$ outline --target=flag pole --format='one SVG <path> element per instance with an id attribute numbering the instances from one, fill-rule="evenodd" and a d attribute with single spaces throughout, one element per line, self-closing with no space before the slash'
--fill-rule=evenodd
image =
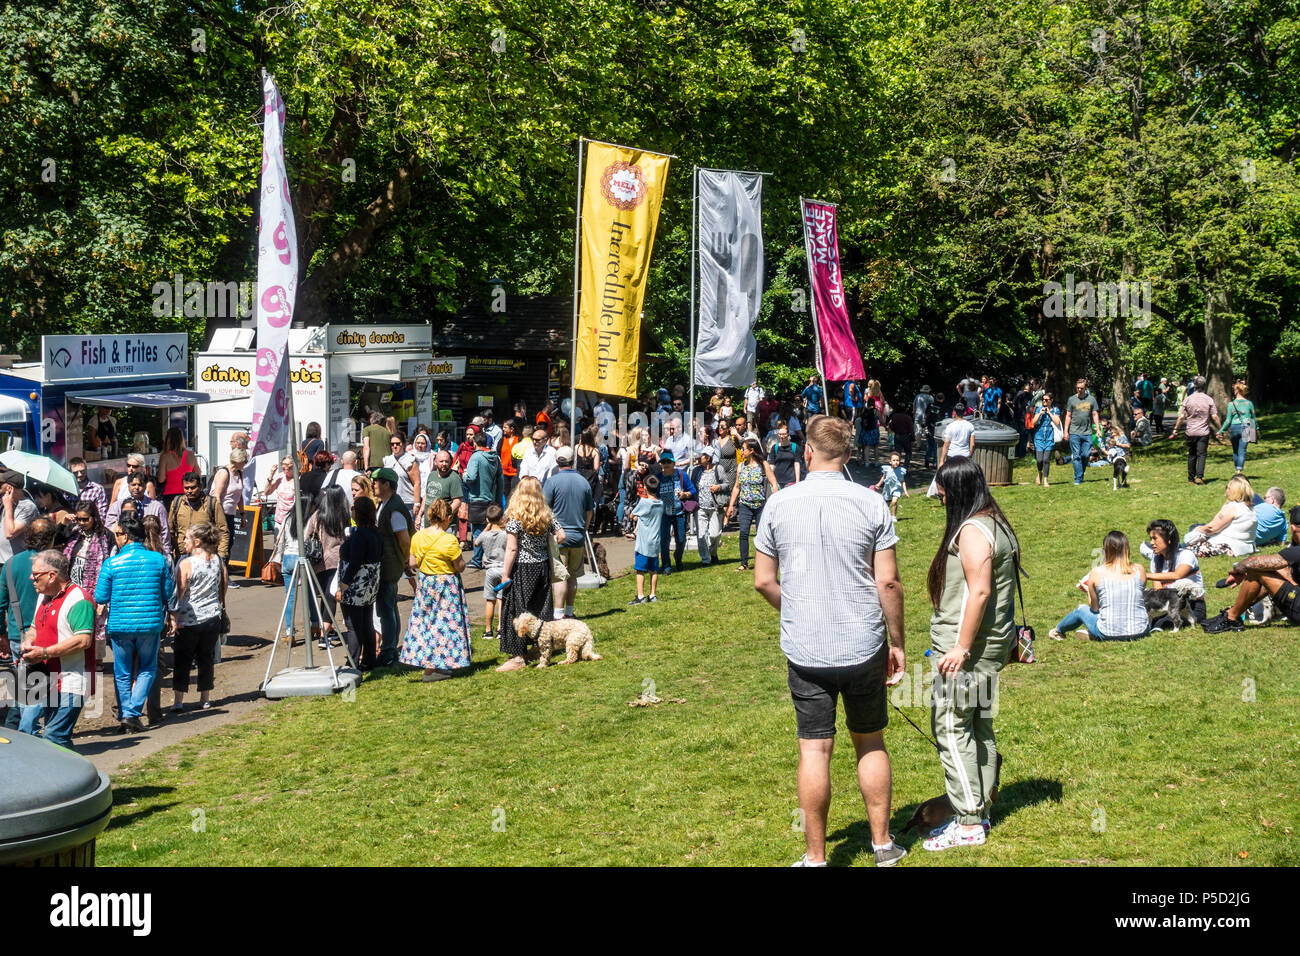
<path id="1" fill-rule="evenodd" d="M 806 258 L 810 289 L 809 303 L 813 321 L 815 348 L 815 361 L 818 374 L 821 379 L 823 388 L 823 401 L 826 395 L 826 385 L 816 310 L 816 300 L 815 291 L 812 287 L 815 282 L 812 255 L 807 225 L 805 199 L 800 197 L 801 226 L 804 235 Z"/>
<path id="2" fill-rule="evenodd" d="M 583 177 L 584 138 L 580 135 L 577 168 L 577 184 L 575 208 L 575 230 L 572 337 L 572 347 L 570 373 L 571 385 L 571 433 L 570 440 L 576 442 L 577 435 L 576 422 L 576 358 L 579 306 L 581 223 Z"/>
<path id="3" fill-rule="evenodd" d="M 695 441 L 694 402 L 696 341 L 696 263 L 698 255 L 698 166 L 693 166 L 692 179 L 692 209 L 690 255 L 690 299 L 688 308 L 690 333 L 689 346 L 689 417 L 688 448 L 693 449 Z"/>

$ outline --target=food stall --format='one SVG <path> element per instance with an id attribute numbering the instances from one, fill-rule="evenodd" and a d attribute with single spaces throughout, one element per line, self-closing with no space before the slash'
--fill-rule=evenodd
<path id="1" fill-rule="evenodd" d="M 62 464 L 74 457 L 84 457 L 92 480 L 103 481 L 105 471 L 124 473 L 126 454 L 136 451 L 145 456 L 149 471 L 155 471 L 165 432 L 172 426 L 180 427 L 192 448 L 188 408 L 209 401 L 208 393 L 188 390 L 188 336 L 185 332 L 106 335 L 45 335 L 41 341 L 41 362 L 16 363 L 0 371 L 0 409 L 4 409 L 5 437 L 9 446 L 48 456 Z"/>
<path id="2" fill-rule="evenodd" d="M 331 451 L 336 452 L 360 442 L 360 431 L 374 409 L 397 418 L 405 430 L 410 418 L 430 424 L 436 417 L 435 392 L 427 375 L 404 377 L 402 368 L 409 360 L 431 361 L 432 329 L 427 325 L 367 325 L 329 324 L 319 327 L 289 330 L 290 375 L 298 433 L 294 447 L 301 446 L 308 423 L 317 422 Z M 207 349 L 194 356 L 194 385 L 225 401 L 197 409 L 195 446 L 211 461 L 220 462 L 228 455 L 230 434 L 248 429 L 253 409 L 253 388 L 256 353 L 253 329 L 217 329 Z M 259 456 L 257 475 L 268 475 L 277 457 Z M 419 368 L 418 362 L 410 362 L 409 373 Z"/>

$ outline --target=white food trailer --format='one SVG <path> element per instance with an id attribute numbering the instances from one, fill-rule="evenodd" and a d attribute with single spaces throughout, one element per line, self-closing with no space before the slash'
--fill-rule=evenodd
<path id="1" fill-rule="evenodd" d="M 432 327 L 425 325 L 365 325 L 331 324 L 319 327 L 289 330 L 289 359 L 297 434 L 294 447 L 300 447 L 309 423 L 318 422 L 330 450 L 336 453 L 360 442 L 361 419 L 375 409 L 396 416 L 404 429 L 411 418 L 430 424 L 435 420 L 435 392 L 429 377 L 403 378 L 403 362 L 431 360 Z M 208 349 L 194 355 L 194 384 L 215 399 L 228 399 L 217 404 L 196 407 L 195 445 L 217 467 L 227 459 L 231 434 L 248 430 L 253 410 L 253 385 L 256 354 L 254 329 L 222 329 L 215 332 Z M 259 476 L 269 474 L 277 456 L 260 456 L 256 472 Z"/>

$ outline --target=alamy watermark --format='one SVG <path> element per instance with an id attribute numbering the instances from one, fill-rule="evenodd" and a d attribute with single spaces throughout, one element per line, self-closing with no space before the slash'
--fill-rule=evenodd
<path id="1" fill-rule="evenodd" d="M 169 282 L 161 279 L 150 288 L 153 296 L 152 314 L 158 318 L 180 315 L 192 318 L 248 318 L 253 314 L 257 293 L 257 283 L 253 281 L 236 282 L 200 281 L 186 281 L 181 273 L 175 273 Z"/>
<path id="2" fill-rule="evenodd" d="M 1086 281 L 1076 283 L 1073 273 L 1066 273 L 1064 284 L 1052 281 L 1044 282 L 1043 292 L 1046 297 L 1043 307 L 1043 315 L 1049 318 L 1131 318 L 1140 328 L 1149 325 L 1151 317 L 1151 284 L 1148 280 L 1093 283 Z"/>

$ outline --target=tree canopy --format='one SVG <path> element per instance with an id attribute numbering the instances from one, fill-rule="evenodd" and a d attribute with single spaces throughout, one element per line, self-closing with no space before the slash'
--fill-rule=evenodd
<path id="1" fill-rule="evenodd" d="M 256 194 L 260 147 L 260 68 L 273 72 L 288 106 L 287 149 L 304 273 L 297 316 L 306 321 L 433 321 L 488 295 L 488 279 L 501 278 L 510 295 L 567 294 L 571 282 L 576 148 L 579 135 L 674 153 L 651 274 L 645 317 L 663 353 L 649 376 L 681 382 L 686 378 L 691 164 L 763 171 L 767 277 L 758 334 L 761 373 L 775 384 L 793 384 L 814 365 L 797 197 L 837 201 L 854 329 L 871 374 L 899 393 L 933 377 L 937 387 L 969 371 L 1046 374 L 1057 383 L 1087 373 L 1122 398 L 1129 374 L 1206 372 L 1221 396 L 1234 376 L 1249 374 L 1256 392 L 1293 399 L 1297 385 L 1280 370 L 1300 353 L 1297 154 L 1300 143 L 1300 0 L 1091 0 L 1086 3 L 881 0 L 469 0 L 301 0 L 275 5 L 224 0 L 36 0 L 0 10 L 0 42 L 9 70 L 0 92 L 0 290 L 8 316 L 4 347 L 29 350 L 42 332 L 182 328 L 202 337 L 202 319 L 153 314 L 154 282 L 255 280 Z M 1045 308 L 1053 284 L 1150 290 L 1129 314 L 1109 314 L 1084 297 L 1066 309 Z"/>

